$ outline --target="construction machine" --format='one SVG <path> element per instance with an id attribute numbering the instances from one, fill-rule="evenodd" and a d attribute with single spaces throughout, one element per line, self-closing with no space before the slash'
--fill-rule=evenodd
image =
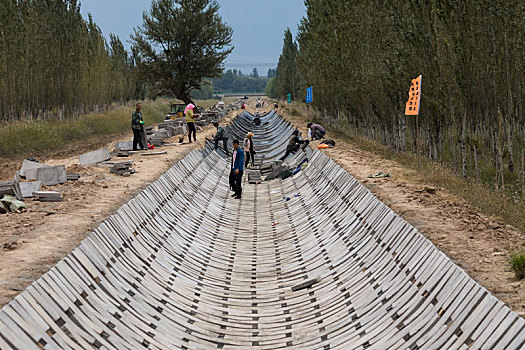
<path id="1" fill-rule="evenodd" d="M 170 106 L 170 112 L 166 115 L 165 120 L 169 120 L 169 119 L 173 120 L 178 118 L 182 118 L 184 115 L 184 111 L 186 107 L 186 103 L 171 103 Z M 200 114 L 203 110 L 202 108 L 197 106 L 194 110 L 194 118 L 198 118 Z"/>

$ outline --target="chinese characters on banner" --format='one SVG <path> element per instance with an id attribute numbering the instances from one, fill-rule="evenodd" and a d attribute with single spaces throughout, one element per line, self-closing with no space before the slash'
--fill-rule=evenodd
<path id="1" fill-rule="evenodd" d="M 308 89 L 307 87 L 306 94 L 306 103 L 313 103 L 313 87 L 309 87 Z"/>
<path id="2" fill-rule="evenodd" d="M 421 93 L 421 84 L 422 74 L 415 79 L 412 80 L 411 85 L 409 92 L 409 98 L 406 104 L 405 115 L 410 116 L 408 115 L 413 115 L 418 116 L 419 112 Z"/>

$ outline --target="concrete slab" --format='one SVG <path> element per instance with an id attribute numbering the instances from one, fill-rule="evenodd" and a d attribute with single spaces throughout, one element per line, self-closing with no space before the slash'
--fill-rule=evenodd
<path id="1" fill-rule="evenodd" d="M 58 168 L 56 167 L 47 167 L 45 168 L 38 168 L 36 171 L 36 180 L 41 181 L 42 184 L 47 186 L 51 186 L 56 185 L 59 183 L 59 179 Z"/>
<path id="2" fill-rule="evenodd" d="M 23 182 L 19 183 L 20 188 L 22 193 L 22 197 L 25 198 L 29 198 L 33 197 L 33 192 L 36 191 L 40 191 L 41 187 L 41 182 L 39 181 L 34 181 L 32 182 Z"/>
<path id="3" fill-rule="evenodd" d="M 48 165 L 37 162 L 31 161 L 26 159 L 25 161 L 24 159 L 20 172 L 20 176 L 28 178 L 26 176 L 26 172 L 31 169 L 35 169 L 43 167 L 49 167 Z M 36 173 L 37 172 L 33 173 L 36 174 Z"/>
<path id="4" fill-rule="evenodd" d="M 67 180 L 67 175 L 65 165 L 58 165 L 60 166 L 56 166 L 58 175 L 58 182 L 61 184 L 65 183 Z"/>
<path id="5" fill-rule="evenodd" d="M 33 180 L 31 181 L 37 180 L 37 170 L 40 168 L 30 168 L 25 171 L 25 179 L 28 180 Z"/>
<path id="6" fill-rule="evenodd" d="M 115 145 L 115 149 L 118 151 L 129 151 L 133 150 L 133 142 L 131 141 L 127 141 L 129 142 L 117 142 Z"/>
<path id="7" fill-rule="evenodd" d="M 171 137 L 170 133 L 166 130 L 165 129 L 161 129 L 159 130 L 158 130 L 153 134 L 157 137 L 165 139 Z"/>
<path id="8" fill-rule="evenodd" d="M 110 153 L 106 146 L 95 151 L 90 152 L 80 155 L 79 158 L 80 165 L 91 165 L 104 161 L 108 160 L 111 158 Z"/>

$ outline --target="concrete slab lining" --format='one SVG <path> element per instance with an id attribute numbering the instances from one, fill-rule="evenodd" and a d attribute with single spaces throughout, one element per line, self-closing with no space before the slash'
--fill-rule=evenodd
<path id="1" fill-rule="evenodd" d="M 522 349 L 525 345 L 525 321 L 472 279 L 412 226 L 382 203 L 366 188 L 320 151 L 309 148 L 288 158 L 286 163 L 293 166 L 308 158 L 308 167 L 293 176 L 251 185 L 244 176 L 242 200 L 233 199 L 228 185 L 229 159 L 222 158 L 209 143 L 202 152 L 194 150 L 103 223 L 74 250 L 42 277 L 0 311 L 0 348 L 48 349 L 301 349 Z M 270 162 L 282 156 L 293 127 L 274 113 L 262 117 L 262 126 L 253 127 L 253 116 L 244 112 L 226 127 L 232 139 L 253 131 L 255 148 Z"/>

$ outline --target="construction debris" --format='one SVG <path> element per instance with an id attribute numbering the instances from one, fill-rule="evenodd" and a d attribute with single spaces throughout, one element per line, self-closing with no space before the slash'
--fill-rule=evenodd
<path id="1" fill-rule="evenodd" d="M 57 166 L 49 166 L 29 169 L 25 172 L 27 180 L 36 180 L 41 181 L 43 185 L 50 186 L 56 185 L 60 183 L 65 183 L 67 180 L 66 173 L 64 164 Z"/>
<path id="2" fill-rule="evenodd" d="M 14 196 L 19 200 L 23 199 L 22 194 L 19 184 L 19 182 L 15 180 L 8 180 L 10 181 L 6 181 L 0 182 L 0 198 L 4 195 L 12 195 Z"/>
<path id="3" fill-rule="evenodd" d="M 66 173 L 66 177 L 67 181 L 75 181 L 79 179 L 80 178 L 80 174 L 78 173 Z"/>
<path id="4" fill-rule="evenodd" d="M 23 162 L 19 175 L 22 177 L 27 178 L 26 172 L 31 169 L 33 169 L 45 167 L 49 167 L 49 166 L 35 161 L 33 160 L 25 159 Z"/>
<path id="5" fill-rule="evenodd" d="M 117 142 L 115 145 L 115 149 L 118 151 L 132 151 L 133 149 L 133 142 L 131 141 L 127 141 L 129 142 Z"/>
<path id="6" fill-rule="evenodd" d="M 161 151 L 157 152 L 153 152 L 141 153 L 141 156 L 145 156 L 160 155 L 167 154 L 167 151 Z"/>
<path id="7" fill-rule="evenodd" d="M 106 146 L 95 151 L 85 153 L 79 156 L 79 161 L 81 166 L 87 165 L 91 165 L 99 163 L 110 159 L 111 157 L 110 153 Z"/>
<path id="8" fill-rule="evenodd" d="M 248 179 L 250 184 L 254 184 L 261 183 L 262 181 L 261 175 L 261 171 L 259 170 L 248 170 Z"/>
<path id="9" fill-rule="evenodd" d="M 40 191 L 41 187 L 41 181 L 35 181 L 31 182 L 23 182 L 19 183 L 20 189 L 21 189 L 21 193 L 23 198 L 29 198 L 33 197 L 33 192 L 38 191 Z"/>
<path id="10" fill-rule="evenodd" d="M 27 205 L 23 202 L 19 200 L 18 201 L 15 197 L 8 195 L 4 195 L 2 199 L 0 201 L 5 211 L 18 212 L 27 209 Z"/>
<path id="11" fill-rule="evenodd" d="M 59 202 L 63 200 L 63 198 L 59 192 L 53 191 L 33 191 L 33 196 L 37 197 L 38 200 L 42 202 Z"/>
<path id="12" fill-rule="evenodd" d="M 135 170 L 131 168 L 133 164 L 133 161 L 129 160 L 131 161 L 117 162 L 113 163 L 113 165 L 110 169 L 110 173 L 111 173 L 123 176 L 128 176 L 136 172 L 135 171 Z"/>
<path id="13" fill-rule="evenodd" d="M 390 177 L 390 175 L 389 173 L 385 173 L 381 171 L 375 174 L 370 174 L 366 177 L 369 178 L 381 178 Z"/>

